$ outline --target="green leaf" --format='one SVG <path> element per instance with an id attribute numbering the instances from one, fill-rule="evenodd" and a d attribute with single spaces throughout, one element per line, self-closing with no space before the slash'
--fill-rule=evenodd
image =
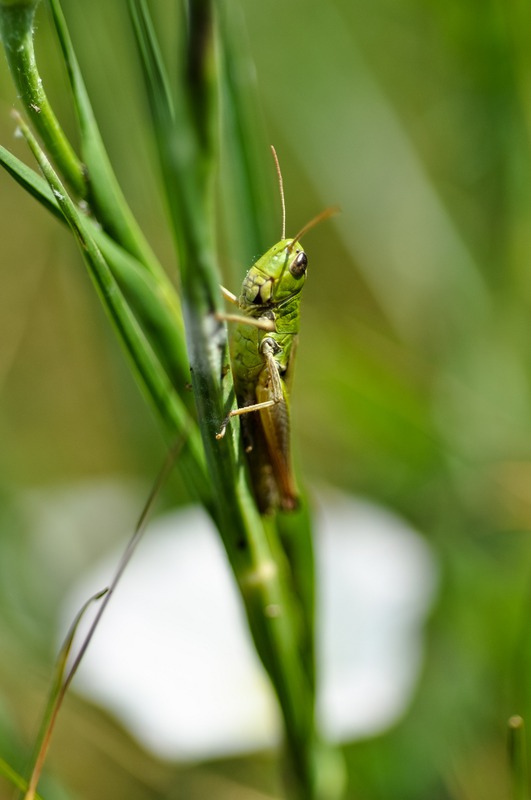
<path id="1" fill-rule="evenodd" d="M 19 124 L 64 216 L 80 246 L 92 278 L 137 374 L 141 384 L 173 437 L 187 434 L 179 464 L 185 481 L 193 496 L 199 496 L 209 508 L 211 502 L 208 479 L 205 471 L 203 453 L 195 425 L 182 402 L 176 394 L 140 327 L 131 312 L 101 251 L 94 240 L 90 227 L 84 217 L 79 213 L 25 122 L 19 118 Z"/>
<path id="2" fill-rule="evenodd" d="M 263 132 L 265 128 L 262 111 L 257 100 L 253 65 L 241 10 L 233 4 L 221 3 L 218 9 L 221 36 L 219 37 L 221 113 L 223 138 L 222 145 L 227 154 L 222 163 L 222 173 L 225 177 L 227 185 L 221 191 L 228 199 L 229 212 L 226 217 L 231 227 L 230 236 L 232 258 L 237 258 L 242 267 L 248 266 L 257 255 L 266 251 L 271 245 L 272 228 L 271 219 L 279 222 L 274 228 L 276 235 L 280 235 L 280 209 L 277 214 L 272 199 L 273 164 Z"/>
<path id="3" fill-rule="evenodd" d="M 168 207 L 184 285 L 189 271 L 198 272 L 196 285 L 202 284 L 194 302 L 202 302 L 201 298 L 207 296 L 210 312 L 220 304 L 219 279 L 214 252 L 214 229 L 212 193 L 213 164 L 211 156 L 212 139 L 205 132 L 209 125 L 206 121 L 206 110 L 200 112 L 190 100 L 191 91 L 182 73 L 179 82 L 179 104 L 173 104 L 169 82 L 151 20 L 144 0 L 129 0 L 129 7 L 139 51 L 153 124 Z M 211 92 L 204 91 L 195 82 L 194 89 L 202 96 L 212 96 Z M 198 35 L 193 41 L 200 40 L 202 50 L 205 46 Z M 191 24 L 196 17 L 191 15 L 189 20 Z M 200 16 L 201 25 L 208 26 Z M 196 65 L 196 73 L 201 69 Z M 187 63 L 194 59 L 188 58 Z"/>
<path id="4" fill-rule="evenodd" d="M 5 760 L 0 757 L 0 775 L 2 775 L 15 787 L 22 792 L 26 791 L 28 787 L 27 781 L 12 768 L 10 766 Z M 34 796 L 34 800 L 43 800 L 39 794 L 35 793 Z"/>
<path id="5" fill-rule="evenodd" d="M 144 0 L 130 0 L 130 7 L 142 61 L 172 225 L 180 262 L 182 291 L 193 384 L 202 436 L 215 499 L 215 518 L 243 598 L 256 647 L 275 688 L 285 720 L 287 742 L 297 790 L 295 796 L 309 800 L 317 796 L 318 772 L 314 711 L 313 668 L 303 665 L 302 652 L 307 655 L 312 636 L 309 631 L 303 632 L 297 593 L 273 524 L 265 531 L 264 522 L 250 502 L 241 461 L 236 459 L 230 435 L 218 442 L 215 436 L 223 416 L 221 382 L 223 361 L 220 357 L 220 345 L 224 331 L 213 314 L 219 303 L 218 274 L 214 244 L 212 208 L 212 144 L 207 135 L 214 106 L 212 88 L 212 41 L 204 41 L 205 31 L 211 31 L 211 19 L 205 19 L 205 13 L 211 14 L 211 4 L 202 0 L 190 3 L 186 46 L 190 51 L 178 76 L 179 105 L 175 107 L 170 96 L 158 45 Z M 192 102 L 191 95 L 197 93 L 200 99 L 198 107 Z M 194 64 L 191 84 L 189 64 Z"/>
<path id="6" fill-rule="evenodd" d="M 85 613 L 91 604 L 100 599 L 107 593 L 106 589 L 95 594 L 86 601 L 76 616 L 68 632 L 57 659 L 47 704 L 44 712 L 40 730 L 36 744 L 35 753 L 30 772 L 30 779 L 27 786 L 24 800 L 34 800 L 36 796 L 36 790 L 49 747 L 56 720 L 65 695 L 68 683 L 65 679 L 66 668 L 76 632 Z"/>
<path id="7" fill-rule="evenodd" d="M 66 65 L 75 103 L 80 130 L 82 156 L 88 170 L 88 180 L 90 192 L 89 200 L 94 204 L 97 214 L 106 230 L 114 238 L 154 274 L 158 275 L 162 270 L 137 223 L 126 201 L 116 178 L 100 133 L 85 86 L 60 5 L 58 0 L 50 0 L 53 17 Z"/>
<path id="8" fill-rule="evenodd" d="M 33 40 L 35 4 L 9 4 L 0 4 L 0 34 L 13 80 L 20 98 L 33 125 L 40 135 L 53 160 L 78 196 L 85 197 L 86 185 L 82 165 L 64 133 L 52 109 L 43 87 L 43 82 L 38 71 L 35 56 Z"/>
<path id="9" fill-rule="evenodd" d="M 144 269 L 142 264 L 115 242 L 90 218 L 84 219 L 115 278 L 174 387 L 189 410 L 193 409 L 193 397 L 187 388 L 190 382 L 190 373 L 184 337 L 184 328 L 178 298 L 172 286 L 165 276 L 156 278 Z M 49 186 L 43 178 L 0 145 L 0 163 L 19 184 L 60 220 L 66 224 L 66 220 Z"/>
<path id="10" fill-rule="evenodd" d="M 0 146 L 0 165 L 4 167 L 9 174 L 31 195 L 42 205 L 59 219 L 64 219 L 51 189 L 44 179 L 2 146 Z"/>

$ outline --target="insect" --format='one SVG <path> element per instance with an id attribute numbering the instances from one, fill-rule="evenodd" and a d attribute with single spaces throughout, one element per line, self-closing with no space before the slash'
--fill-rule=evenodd
<path id="1" fill-rule="evenodd" d="M 300 243 L 302 236 L 319 222 L 335 213 L 335 208 L 327 209 L 304 226 L 294 238 L 285 238 L 285 204 L 282 177 L 276 151 L 272 146 L 278 176 L 282 207 L 282 239 L 266 252 L 246 273 L 239 298 L 222 287 L 223 297 L 238 307 L 238 314 L 222 314 L 220 318 L 235 323 L 230 340 L 231 366 L 238 408 L 230 412 L 223 422 L 217 438 L 222 438 L 231 419 L 240 416 L 244 450 L 247 456 L 251 486 L 260 512 L 266 514 L 276 510 L 293 511 L 298 507 L 298 493 L 292 466 L 290 440 L 290 394 L 299 328 L 301 293 L 306 279 L 308 258 Z"/>

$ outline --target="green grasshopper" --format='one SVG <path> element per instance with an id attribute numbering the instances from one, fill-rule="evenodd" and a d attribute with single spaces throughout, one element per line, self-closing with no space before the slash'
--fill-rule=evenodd
<path id="1" fill-rule="evenodd" d="M 223 438 L 231 417 L 240 416 L 244 450 L 247 456 L 251 484 L 260 513 L 267 514 L 275 510 L 292 511 L 298 507 L 298 493 L 291 461 L 289 400 L 299 328 L 301 292 L 306 279 L 308 258 L 300 244 L 301 237 L 317 223 L 335 213 L 336 209 L 327 209 L 302 228 L 294 238 L 285 239 L 285 206 L 282 177 L 276 151 L 272 148 L 278 174 L 282 208 L 282 238 L 250 268 L 243 282 L 239 298 L 221 286 L 224 297 L 238 307 L 239 314 L 221 314 L 221 319 L 236 323 L 230 341 L 231 365 L 238 408 L 230 412 L 223 422 L 217 438 Z"/>

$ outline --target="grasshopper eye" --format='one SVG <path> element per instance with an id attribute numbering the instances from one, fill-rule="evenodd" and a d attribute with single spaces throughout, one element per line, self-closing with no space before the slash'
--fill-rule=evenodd
<path id="1" fill-rule="evenodd" d="M 308 262 L 307 256 L 304 252 L 300 252 L 296 258 L 293 262 L 290 267 L 290 272 L 294 278 L 300 278 L 305 274 Z"/>

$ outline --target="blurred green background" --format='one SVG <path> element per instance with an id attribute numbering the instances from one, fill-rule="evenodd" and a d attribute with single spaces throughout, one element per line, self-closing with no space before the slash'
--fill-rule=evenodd
<path id="1" fill-rule="evenodd" d="M 274 190 L 274 175 L 267 144 L 274 143 L 282 160 L 289 235 L 325 206 L 340 204 L 342 215 L 312 232 L 304 242 L 310 259 L 293 401 L 296 447 L 307 484 L 327 483 L 370 498 L 400 513 L 425 535 L 440 560 L 442 590 L 426 633 L 426 662 L 415 700 L 404 720 L 383 736 L 348 746 L 349 796 L 356 799 L 499 800 L 510 796 L 505 723 L 512 713 L 531 720 L 530 578 L 531 466 L 531 224 L 531 13 L 523 3 L 402 0 L 297 0 L 248 3 L 227 0 L 235 15 L 242 13 L 258 80 L 257 140 Z M 70 236 L 4 174 L 0 174 L 0 730 L 1 754 L 23 770 L 54 658 L 56 608 L 78 572 L 133 526 L 139 507 L 110 508 L 107 521 L 87 515 L 72 522 L 73 551 L 54 564 L 29 499 L 79 481 L 130 480 L 146 494 L 163 458 L 163 440 L 129 373 Z M 259 798 L 276 792 L 274 757 L 270 755 L 193 767 L 158 763 L 142 752 L 108 719 L 71 696 L 63 714 L 49 764 L 56 781 L 74 798 Z M 154 152 L 125 2 L 62 3 L 106 143 L 126 194 L 163 264 L 177 274 L 158 189 Z M 37 51 L 49 94 L 68 132 L 74 131 L 68 92 L 45 4 L 38 11 Z M 8 115 L 16 96 L 4 64 L 0 70 L 0 142 L 31 163 Z M 233 290 L 256 253 L 241 265 L 231 244 L 237 234 L 229 214 L 219 220 L 227 282 Z M 151 4 L 171 62 L 177 15 L 170 0 Z M 278 200 L 270 219 L 271 243 L 281 236 Z M 176 478 L 166 493 L 166 503 L 186 501 Z M 230 193 L 222 164 L 219 196 Z"/>

